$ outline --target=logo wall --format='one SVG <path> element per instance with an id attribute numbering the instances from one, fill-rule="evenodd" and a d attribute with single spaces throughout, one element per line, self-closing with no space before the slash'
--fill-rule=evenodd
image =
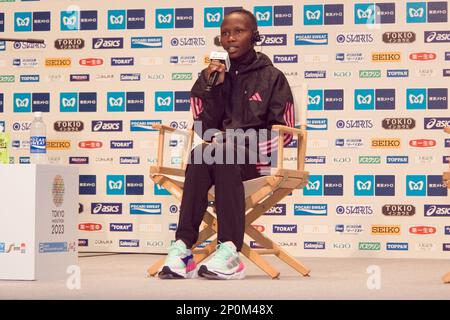
<path id="1" fill-rule="evenodd" d="M 448 189 L 443 185 L 441 175 L 450 161 L 450 137 L 442 133 L 445 127 L 450 126 L 448 80 L 450 73 L 450 37 L 448 1 L 327 1 L 270 3 L 251 0 L 242 5 L 255 14 L 261 37 L 255 48 L 268 56 L 292 84 L 307 82 L 309 86 L 307 101 L 307 128 L 309 132 L 306 168 L 310 173 L 309 183 L 266 212 L 254 225 L 298 256 L 359 256 L 420 258 L 424 257 L 447 258 L 450 210 Z M 10 163 L 29 164 L 29 128 L 33 112 L 42 111 L 47 125 L 47 146 L 50 163 L 79 167 L 80 214 L 78 226 L 80 251 L 141 252 L 164 253 L 174 236 L 179 216 L 179 205 L 167 190 L 154 184 L 148 177 L 149 166 L 157 164 L 158 133 L 152 125 L 162 123 L 181 130 L 192 128 L 191 101 L 199 111 L 199 101 L 190 99 L 190 90 L 208 61 L 209 51 L 218 50 L 220 27 L 225 15 L 242 6 L 213 0 L 206 3 L 145 7 L 140 0 L 130 0 L 114 7 L 101 1 L 93 8 L 79 8 L 71 0 L 60 0 L 58 9 L 48 1 L 27 1 L 26 9 L 17 1 L 8 1 L 8 10 L 0 8 L 0 33 L 20 38 L 32 32 L 31 38 L 53 39 L 41 44 L 0 42 L 0 130 L 11 134 Z M 166 138 L 165 166 L 181 165 L 186 142 L 181 134 Z M 65 201 L 66 182 L 56 174 L 50 192 L 56 208 Z M 295 138 L 285 150 L 285 165 L 296 163 Z"/>

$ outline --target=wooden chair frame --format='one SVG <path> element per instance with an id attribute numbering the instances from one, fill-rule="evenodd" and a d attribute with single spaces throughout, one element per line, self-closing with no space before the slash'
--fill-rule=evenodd
<path id="1" fill-rule="evenodd" d="M 300 129 L 275 124 L 271 129 L 279 133 L 279 140 L 283 141 L 284 133 L 290 133 L 298 137 L 297 156 L 297 170 L 283 169 L 283 143 L 278 143 L 277 167 L 272 174 L 264 177 L 264 185 L 256 192 L 247 196 L 245 200 L 246 215 L 245 222 L 245 233 L 265 249 L 252 249 L 248 244 L 244 243 L 241 252 L 269 276 L 273 279 L 279 278 L 280 272 L 263 259 L 262 255 L 273 254 L 293 268 L 303 276 L 309 276 L 310 270 L 273 241 L 251 225 L 252 223 L 295 189 L 301 189 L 308 183 L 309 173 L 304 171 L 307 139 L 306 125 L 301 125 Z M 184 177 L 187 160 L 192 146 L 194 134 L 193 130 L 179 130 L 160 124 L 154 124 L 153 128 L 159 130 L 159 140 L 157 166 L 150 166 L 150 178 L 157 184 L 163 187 L 181 202 L 184 183 L 170 176 Z M 180 134 L 187 136 L 189 142 L 180 168 L 163 167 L 164 153 L 164 142 L 166 132 Z M 208 210 L 214 210 L 208 207 L 203 218 L 206 227 L 200 231 L 198 240 L 193 247 L 194 259 L 197 264 L 201 262 L 216 250 L 217 238 L 200 250 L 196 247 L 217 233 L 217 218 Z M 151 266 L 147 271 L 149 276 L 155 276 L 164 262 L 164 256 Z M 208 197 L 210 202 L 214 202 L 214 196 L 209 192 Z"/>

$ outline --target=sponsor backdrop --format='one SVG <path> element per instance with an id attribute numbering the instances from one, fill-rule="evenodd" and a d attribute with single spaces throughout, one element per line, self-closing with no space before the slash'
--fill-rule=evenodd
<path id="1" fill-rule="evenodd" d="M 450 71 L 450 37 L 448 1 L 343 1 L 273 2 L 261 0 L 246 2 L 246 8 L 255 12 L 263 39 L 257 50 L 266 53 L 292 84 L 306 81 L 310 84 L 308 125 L 309 133 L 307 161 L 312 180 L 304 190 L 297 190 L 259 220 L 256 226 L 294 254 L 300 256 L 444 258 L 450 255 L 450 201 L 440 177 L 449 160 L 450 140 L 440 130 L 449 123 L 448 90 Z M 220 1 L 198 1 L 194 6 L 183 1 L 0 1 L 0 37 L 45 38 L 45 45 L 0 43 L 0 123 L 11 136 L 11 163 L 28 163 L 29 129 L 33 111 L 43 111 L 48 130 L 48 153 L 50 162 L 80 167 L 79 251 L 143 252 L 165 252 L 177 227 L 179 204 L 167 192 L 155 186 L 148 177 L 149 166 L 156 162 L 157 134 L 151 128 L 152 123 L 163 123 L 182 129 L 188 127 L 191 118 L 189 92 L 210 51 L 219 49 L 214 43 L 223 15 L 234 7 L 242 5 L 241 1 L 227 1 L 227 7 Z M 296 159 L 290 149 L 285 159 L 286 165 L 293 165 Z M 179 163 L 179 155 L 173 153 L 168 162 Z M 176 148 L 178 139 L 171 139 L 168 146 Z"/>

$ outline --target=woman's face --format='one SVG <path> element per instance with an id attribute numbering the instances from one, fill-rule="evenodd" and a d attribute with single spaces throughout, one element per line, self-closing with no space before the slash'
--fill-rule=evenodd
<path id="1" fill-rule="evenodd" d="M 236 59 L 242 56 L 254 47 L 251 41 L 253 33 L 249 19 L 246 15 L 239 13 L 233 13 L 225 17 L 221 25 L 221 35 L 220 39 L 223 48 L 228 52 L 230 59 Z"/>

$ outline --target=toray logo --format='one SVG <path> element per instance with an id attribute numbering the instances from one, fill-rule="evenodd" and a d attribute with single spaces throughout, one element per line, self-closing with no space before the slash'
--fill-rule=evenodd
<path id="1" fill-rule="evenodd" d="M 41 112 L 50 112 L 50 93 L 13 93 L 13 110 L 15 113 L 34 112 L 40 111 Z"/>
<path id="2" fill-rule="evenodd" d="M 304 13 L 303 17 L 304 21 L 304 25 L 342 25 L 344 22 L 344 4 L 328 4 L 324 5 L 303 5 Z"/>
<path id="3" fill-rule="evenodd" d="M 145 29 L 145 9 L 137 9 L 135 10 L 108 10 L 108 30 L 114 30 L 135 29 Z"/>
<path id="4" fill-rule="evenodd" d="M 311 175 L 308 183 L 303 189 L 303 194 L 306 196 L 343 196 L 343 175 Z"/>
<path id="5" fill-rule="evenodd" d="M 447 196 L 447 189 L 442 180 L 442 176 L 436 175 L 406 175 L 406 196 Z"/>
<path id="6" fill-rule="evenodd" d="M 182 28 L 194 28 L 194 8 L 176 8 L 174 9 L 168 8 L 166 9 L 155 9 L 155 29 Z"/>
<path id="7" fill-rule="evenodd" d="M 308 110 L 343 110 L 344 106 L 344 90 L 340 89 L 332 89 L 326 90 L 315 89 L 313 90 L 308 90 Z"/>
<path id="8" fill-rule="evenodd" d="M 354 175 L 354 196 L 395 196 L 395 175 Z"/>
<path id="9" fill-rule="evenodd" d="M 416 88 L 412 89 L 408 88 L 406 92 L 406 108 L 410 110 L 421 110 L 430 109 L 434 110 L 441 109 L 448 109 L 448 88 Z"/>
<path id="10" fill-rule="evenodd" d="M 97 92 L 79 92 L 81 93 L 73 92 L 61 92 L 60 95 L 60 112 L 97 112 Z"/>
<path id="11" fill-rule="evenodd" d="M 170 91 L 155 91 L 155 112 L 174 111 L 190 111 L 190 92 L 186 91 L 178 91 L 174 92 Z"/>
<path id="12" fill-rule="evenodd" d="M 15 12 L 14 17 L 14 32 L 25 32 L 46 31 L 50 31 L 51 25 L 51 13 L 47 11 L 48 12 Z"/>
<path id="13" fill-rule="evenodd" d="M 97 30 L 97 16 L 98 14 L 96 10 L 92 10 L 90 11 L 61 11 L 60 16 L 61 20 L 60 21 L 60 27 L 61 31 L 66 31 L 89 30 Z"/>
<path id="14" fill-rule="evenodd" d="M 258 26 L 289 26 L 293 25 L 293 6 L 254 6 L 254 14 L 256 18 Z"/>
<path id="15" fill-rule="evenodd" d="M 204 27 L 207 28 L 216 28 L 220 27 L 221 24 L 224 16 L 225 15 L 237 9 L 241 9 L 241 7 L 208 7 L 204 8 Z"/>
<path id="16" fill-rule="evenodd" d="M 356 3 L 354 6 L 354 24 L 386 24 L 395 23 L 395 3 Z"/>
<path id="17" fill-rule="evenodd" d="M 354 110 L 395 110 L 395 89 L 355 89 L 354 94 Z"/>
<path id="18" fill-rule="evenodd" d="M 448 1 L 438 1 L 436 2 L 406 2 L 406 23 L 433 23 L 448 22 Z"/>
<path id="19" fill-rule="evenodd" d="M 145 104 L 145 92 L 107 92 L 107 112 L 143 112 Z"/>

